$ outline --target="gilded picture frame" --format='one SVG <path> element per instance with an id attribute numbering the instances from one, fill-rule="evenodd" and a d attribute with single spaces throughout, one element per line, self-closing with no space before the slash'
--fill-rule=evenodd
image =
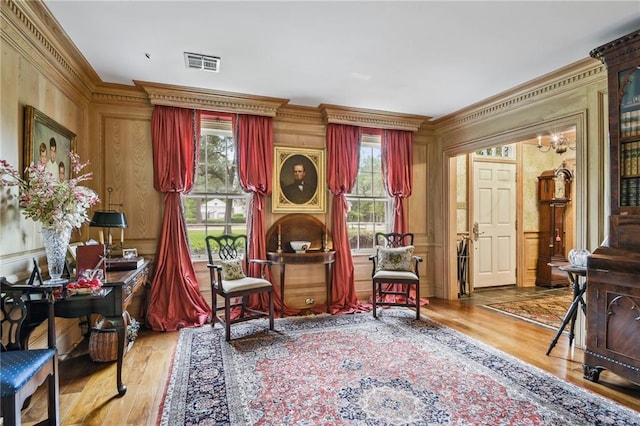
<path id="1" fill-rule="evenodd" d="M 324 149 L 307 149 L 287 147 L 275 147 L 274 164 L 274 177 L 272 195 L 272 211 L 286 213 L 298 212 L 319 213 L 324 213 L 326 204 L 325 153 Z"/>
<path id="2" fill-rule="evenodd" d="M 42 161 L 46 166 L 56 177 L 67 180 L 73 176 L 69 153 L 76 150 L 76 134 L 66 128 L 32 106 L 26 105 L 24 111 L 24 142 L 23 173 L 33 163 Z M 56 153 L 52 154 L 52 145 L 54 145 Z"/>

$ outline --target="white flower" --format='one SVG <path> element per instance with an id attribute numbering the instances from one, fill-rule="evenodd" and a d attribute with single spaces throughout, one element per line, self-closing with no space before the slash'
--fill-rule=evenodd
<path id="1" fill-rule="evenodd" d="M 31 164 L 25 171 L 25 179 L 21 178 L 18 172 L 7 161 L 0 159 L 0 187 L 11 186 L 18 186 L 20 191 L 19 201 L 24 216 L 40 222 L 46 227 L 51 227 L 60 232 L 65 229 L 78 228 L 85 222 L 89 220 L 87 210 L 100 201 L 98 195 L 89 188 L 78 185 L 78 183 L 92 178 L 92 173 L 78 174 L 89 162 L 81 163 L 77 154 L 70 152 L 69 156 L 73 172 L 76 176 L 66 181 L 60 182 L 51 173 L 47 172 L 42 164 Z"/>

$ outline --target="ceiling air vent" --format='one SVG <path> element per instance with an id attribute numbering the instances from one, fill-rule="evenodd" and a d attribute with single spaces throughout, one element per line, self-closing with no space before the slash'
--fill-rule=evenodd
<path id="1" fill-rule="evenodd" d="M 220 58 L 218 57 L 204 55 L 200 54 L 192 53 L 185 52 L 185 63 L 188 68 L 206 70 L 204 71 L 218 72 L 220 67 Z"/>

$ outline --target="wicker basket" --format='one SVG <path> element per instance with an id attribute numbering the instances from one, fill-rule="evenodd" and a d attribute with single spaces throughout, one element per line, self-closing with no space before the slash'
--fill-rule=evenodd
<path id="1" fill-rule="evenodd" d="M 91 331 L 89 341 L 89 351 L 90 359 L 95 362 L 109 362 L 117 360 L 117 355 L 118 337 L 117 330 L 113 327 L 112 323 L 103 318 L 97 322 Z M 139 325 L 137 321 L 130 317 L 129 313 L 125 311 L 123 315 L 124 323 L 127 333 L 127 340 L 128 344 L 125 347 L 125 354 L 130 350 L 137 335 Z"/>

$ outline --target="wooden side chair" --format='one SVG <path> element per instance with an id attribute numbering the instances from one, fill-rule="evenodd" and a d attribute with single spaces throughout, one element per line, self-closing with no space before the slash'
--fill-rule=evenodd
<path id="1" fill-rule="evenodd" d="M 248 259 L 248 241 L 246 235 L 229 235 L 211 236 L 205 238 L 207 247 L 212 294 L 212 307 L 214 318 L 213 327 L 218 320 L 225 328 L 225 339 L 230 342 L 231 324 L 242 322 L 262 317 L 269 317 L 269 330 L 274 330 L 274 315 L 273 284 L 265 278 L 266 270 L 271 267 L 272 262 L 266 260 Z M 247 308 L 247 295 L 266 293 L 268 297 L 269 308 L 268 313 Z M 248 277 L 249 265 L 254 263 L 261 265 L 261 277 Z M 231 308 L 240 307 L 239 315 L 232 319 Z M 224 307 L 218 308 L 217 304 L 218 296 L 224 298 Z M 224 317 L 217 313 L 224 309 Z"/>
<path id="2" fill-rule="evenodd" d="M 48 382 L 48 425 L 59 425 L 59 395 L 58 358 L 55 346 L 55 320 L 53 312 L 53 299 L 49 300 L 50 306 L 48 318 L 48 348 L 31 350 L 22 347 L 21 326 L 27 317 L 27 306 L 22 297 L 22 291 L 11 291 L 7 281 L 2 276 L 2 295 L 0 299 L 0 321 L 1 325 L 0 334 L 2 341 L 0 356 L 0 387 L 2 416 L 4 420 L 4 425 L 21 425 L 21 411 L 27 399 L 46 381 Z M 52 292 L 47 292 L 48 296 L 52 298 Z"/>
<path id="3" fill-rule="evenodd" d="M 375 241 L 377 253 L 369 257 L 373 264 L 372 273 L 372 294 L 373 316 L 377 318 L 377 306 L 403 306 L 416 308 L 416 319 L 420 319 L 420 286 L 418 264 L 424 260 L 420 257 L 414 255 L 414 235 L 410 233 L 375 233 Z M 415 299 L 411 300 L 410 293 L 413 287 L 415 291 Z M 393 301 L 385 300 L 385 296 L 393 296 Z M 398 295 L 402 298 L 398 301 Z"/>

